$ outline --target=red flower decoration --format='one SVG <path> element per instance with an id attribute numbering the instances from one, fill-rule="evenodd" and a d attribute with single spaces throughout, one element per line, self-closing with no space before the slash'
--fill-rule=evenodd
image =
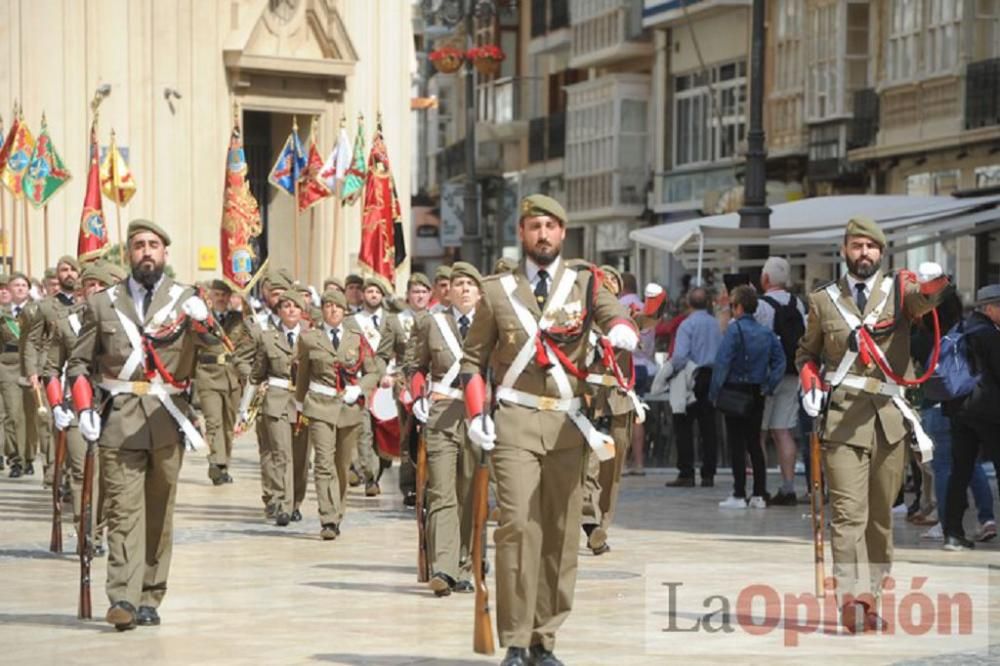
<path id="1" fill-rule="evenodd" d="M 432 63 L 447 59 L 455 59 L 460 61 L 463 59 L 464 55 L 461 49 L 446 46 L 436 49 L 430 53 L 429 58 Z"/>
<path id="2" fill-rule="evenodd" d="M 482 46 L 473 48 L 466 53 L 466 57 L 470 60 L 476 60 L 485 59 L 497 61 L 503 61 L 505 58 L 505 54 L 499 46 L 492 44 Z"/>

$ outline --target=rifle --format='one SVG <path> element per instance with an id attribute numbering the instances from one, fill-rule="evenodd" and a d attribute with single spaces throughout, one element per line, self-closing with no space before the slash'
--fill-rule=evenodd
<path id="1" fill-rule="evenodd" d="M 810 498 L 814 553 L 815 594 L 817 598 L 824 598 L 825 565 L 824 560 L 824 510 L 820 436 L 819 432 L 821 415 L 813 418 L 813 426 L 810 437 L 810 473 L 811 491 Z M 815 385 L 812 390 L 816 390 Z"/>
<path id="2" fill-rule="evenodd" d="M 426 501 L 426 490 L 428 473 L 427 466 L 426 431 L 426 425 L 420 426 L 417 445 L 416 476 L 416 517 L 418 532 L 418 555 L 417 564 L 418 568 L 417 577 L 418 582 L 428 582 L 430 578 L 426 518 L 427 520 Z"/>
<path id="3" fill-rule="evenodd" d="M 473 479 L 472 491 L 473 528 L 471 558 L 474 574 L 475 592 L 473 649 L 476 653 L 490 655 L 494 654 L 495 646 L 489 604 L 489 594 L 485 579 L 485 540 L 488 509 L 488 495 L 489 475 L 486 452 L 481 450 L 479 463 Z M 490 411 L 490 401 L 488 397 L 484 399 L 482 418 L 485 427 L 486 416 Z"/>
<path id="4" fill-rule="evenodd" d="M 50 544 L 50 552 L 57 553 L 62 553 L 62 475 L 67 446 L 67 433 L 65 429 L 58 431 L 53 468 L 53 511 Z"/>
<path id="5" fill-rule="evenodd" d="M 92 619 L 91 596 L 91 561 L 93 557 L 93 542 L 92 523 L 93 501 L 93 487 L 96 449 L 97 441 L 87 441 L 83 480 L 81 494 L 81 512 L 79 530 L 80 581 L 80 590 L 78 612 L 78 619 Z"/>

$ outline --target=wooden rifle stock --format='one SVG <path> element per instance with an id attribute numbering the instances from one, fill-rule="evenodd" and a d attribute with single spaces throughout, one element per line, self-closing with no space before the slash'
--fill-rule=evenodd
<path id="1" fill-rule="evenodd" d="M 485 578 L 484 542 L 488 509 L 488 495 L 489 473 L 486 460 L 487 453 L 483 452 L 473 480 L 473 538 L 471 551 L 471 560 L 474 573 L 475 592 L 474 649 L 476 653 L 490 655 L 494 654 L 494 639 L 489 604 L 489 593 Z"/>
<path id="2" fill-rule="evenodd" d="M 96 442 L 87 441 L 86 455 L 84 465 L 84 474 L 81 493 L 81 513 L 80 518 L 78 546 L 80 561 L 80 587 L 78 611 L 78 619 L 92 619 L 91 590 L 91 562 L 93 555 L 92 514 L 93 510 L 93 489 L 96 448 Z"/>
<path id="3" fill-rule="evenodd" d="M 824 540 L 824 510 L 820 431 L 820 416 L 816 416 L 813 422 L 813 427 L 810 437 L 810 474 L 811 490 L 810 497 L 814 555 L 814 562 L 815 594 L 817 598 L 824 598 L 825 583 Z"/>
<path id="4" fill-rule="evenodd" d="M 418 539 L 417 578 L 418 582 L 428 582 L 430 578 L 428 551 L 428 543 L 426 533 L 427 527 L 426 522 L 427 516 L 426 505 L 426 491 L 428 471 L 427 466 L 426 434 L 426 425 L 416 426 L 420 428 L 417 446 L 416 475 L 416 488 L 415 509 L 418 533 Z"/>
<path id="5" fill-rule="evenodd" d="M 57 553 L 62 553 L 62 484 L 63 468 L 65 463 L 67 443 L 67 434 L 65 429 L 58 431 L 53 468 L 53 511 L 50 541 L 50 552 Z"/>

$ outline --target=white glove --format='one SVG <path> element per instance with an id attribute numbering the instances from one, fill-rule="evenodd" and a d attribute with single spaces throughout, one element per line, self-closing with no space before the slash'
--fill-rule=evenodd
<path id="1" fill-rule="evenodd" d="M 637 404 L 636 414 L 634 422 L 637 424 L 642 424 L 645 422 L 647 413 L 650 407 L 647 403 L 640 401 Z"/>
<path id="2" fill-rule="evenodd" d="M 240 409 L 238 413 L 237 420 L 237 424 L 244 424 L 248 423 L 249 419 L 249 415 L 247 409 Z"/>
<path id="3" fill-rule="evenodd" d="M 198 296 L 190 296 L 182 305 L 182 311 L 194 321 L 203 322 L 207 320 L 209 316 L 209 312 L 204 302 Z"/>
<path id="4" fill-rule="evenodd" d="M 295 408 L 297 413 L 300 414 L 304 411 L 304 406 L 302 402 L 295 400 L 297 401 L 294 401 Z"/>
<path id="5" fill-rule="evenodd" d="M 943 269 L 937 262 L 923 262 L 919 265 L 917 273 L 919 282 L 922 283 L 929 282 L 943 275 Z"/>
<path id="6" fill-rule="evenodd" d="M 72 413 L 61 405 L 57 405 L 52 408 L 53 421 L 55 428 L 59 431 L 65 430 L 70 424 L 73 417 Z"/>
<path id="7" fill-rule="evenodd" d="M 818 389 L 814 389 L 804 393 L 802 397 L 802 405 L 804 410 L 809 416 L 814 418 L 818 416 L 822 410 L 823 404 L 825 399 L 826 393 Z"/>
<path id="8" fill-rule="evenodd" d="M 638 344 L 638 336 L 632 327 L 624 323 L 620 323 L 613 326 L 607 333 L 607 337 L 613 347 L 627 351 L 634 351 Z"/>
<path id="9" fill-rule="evenodd" d="M 360 386 L 356 385 L 348 385 L 343 392 L 343 400 L 345 404 L 352 405 L 356 403 L 362 394 L 362 390 Z"/>
<path id="10" fill-rule="evenodd" d="M 469 439 L 477 446 L 484 451 L 488 452 L 495 448 L 496 434 L 495 424 L 489 415 L 484 416 L 478 416 L 467 422 L 467 431 Z"/>
<path id="11" fill-rule="evenodd" d="M 429 408 L 428 399 L 421 397 L 413 403 L 412 410 L 413 415 L 420 423 L 424 424 L 427 422 L 429 415 Z"/>
<path id="12" fill-rule="evenodd" d="M 101 420 L 95 409 L 87 409 L 79 413 L 79 431 L 86 441 L 91 442 L 95 442 L 99 440 L 101 432 Z"/>

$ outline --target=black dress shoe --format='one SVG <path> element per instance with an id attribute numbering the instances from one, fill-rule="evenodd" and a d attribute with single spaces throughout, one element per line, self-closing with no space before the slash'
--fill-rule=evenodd
<path id="1" fill-rule="evenodd" d="M 302 520 L 302 515 L 299 509 L 294 509 L 289 519 L 293 522 L 298 522 Z"/>
<path id="2" fill-rule="evenodd" d="M 457 593 L 469 593 L 474 592 L 475 589 L 472 582 L 468 580 L 460 580 L 453 586 L 453 591 Z"/>
<path id="3" fill-rule="evenodd" d="M 9 478 L 20 478 L 22 475 L 22 469 L 20 465 L 14 462 L 11 467 L 9 474 Z"/>
<path id="4" fill-rule="evenodd" d="M 407 507 L 415 507 L 416 503 L 416 496 L 415 492 L 407 492 L 404 497 L 403 504 Z"/>
<path id="5" fill-rule="evenodd" d="M 563 662 L 556 658 L 553 653 L 539 644 L 531 646 L 530 653 L 531 664 L 534 666 L 563 666 Z"/>
<path id="6" fill-rule="evenodd" d="M 156 609 L 148 606 L 140 606 L 136 615 L 136 624 L 140 626 L 159 626 L 161 621 Z"/>
<path id="7" fill-rule="evenodd" d="M 675 480 L 666 482 L 665 485 L 667 487 L 692 487 L 696 486 L 694 477 L 682 477 L 678 476 Z"/>
<path id="8" fill-rule="evenodd" d="M 790 493 L 780 490 L 766 501 L 768 506 L 796 506 L 798 502 L 797 495 L 793 492 Z"/>
<path id="9" fill-rule="evenodd" d="M 0 456 L 0 471 L 4 470 L 5 467 L 4 458 L 1 454 Z"/>
<path id="10" fill-rule="evenodd" d="M 114 602 L 106 614 L 106 621 L 114 626 L 119 631 L 126 631 L 136 628 L 136 609 L 132 604 L 126 601 Z"/>
<path id="11" fill-rule="evenodd" d="M 378 483 L 374 481 L 370 481 L 366 483 L 365 492 L 365 497 L 374 497 L 379 495 L 381 491 Z"/>
<path id="12" fill-rule="evenodd" d="M 532 662 L 529 656 L 527 649 L 519 647 L 509 647 L 503 660 L 500 664 L 500 666 L 531 666 Z"/>
<path id="13" fill-rule="evenodd" d="M 232 484 L 234 481 L 233 477 L 227 472 L 229 471 L 225 471 L 223 474 L 223 479 L 224 483 L 228 484 Z"/>
<path id="14" fill-rule="evenodd" d="M 332 523 L 322 524 L 320 535 L 323 540 L 335 540 L 340 533 L 337 525 Z"/>
<path id="15" fill-rule="evenodd" d="M 286 512 L 281 512 L 276 514 L 275 525 L 283 527 L 289 525 L 290 521 L 290 515 Z"/>
<path id="16" fill-rule="evenodd" d="M 430 588 L 438 598 L 450 595 L 455 585 L 455 581 L 449 575 L 439 572 L 432 576 L 428 584 Z"/>
<path id="17" fill-rule="evenodd" d="M 225 482 L 224 478 L 220 475 L 215 477 L 211 479 L 213 486 L 220 486 L 224 484 Z"/>
<path id="18" fill-rule="evenodd" d="M 945 541 L 943 547 L 944 550 L 954 552 L 960 552 L 974 549 L 975 545 L 973 542 L 963 537 L 949 535 L 945 537 Z"/>
<path id="19" fill-rule="evenodd" d="M 35 471 L 33 465 L 33 463 L 28 463 L 24 468 L 23 473 L 28 476 L 33 476 Z"/>
<path id="20" fill-rule="evenodd" d="M 607 553 L 611 551 L 610 545 L 606 542 L 599 547 L 591 549 L 594 556 L 599 556 Z"/>
<path id="21" fill-rule="evenodd" d="M 268 518 L 274 518 L 276 513 L 276 506 L 272 503 L 267 503 L 265 506 L 265 516 Z"/>

